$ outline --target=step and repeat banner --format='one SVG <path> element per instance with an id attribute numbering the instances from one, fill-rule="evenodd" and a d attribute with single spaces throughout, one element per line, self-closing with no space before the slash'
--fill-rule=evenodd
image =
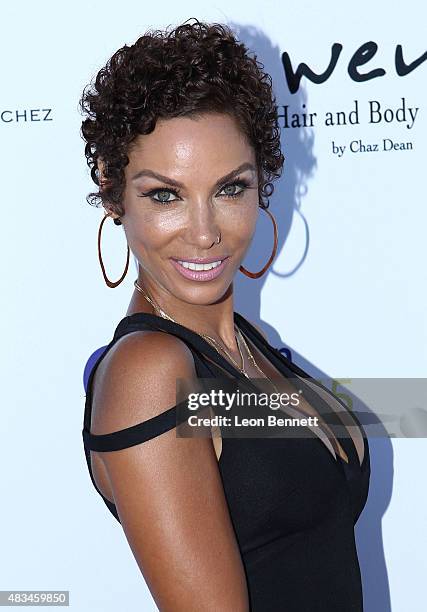
<path id="1" fill-rule="evenodd" d="M 77 1 L 72 3 L 10 3 L 2 7 L 2 79 L 0 114 L 3 220 L 2 244 L 3 310 L 2 323 L 3 433 L 1 446 L 3 497 L 1 511 L 2 541 L 0 589 L 69 591 L 69 606 L 78 611 L 157 610 L 120 527 L 106 509 L 89 480 L 81 437 L 86 382 L 89 368 L 127 310 L 138 270 L 132 257 L 126 280 L 114 290 L 105 285 L 97 257 L 97 234 L 103 211 L 86 203 L 86 195 L 94 189 L 84 155 L 79 100 L 85 87 L 116 49 L 131 44 L 148 29 L 177 25 L 190 18 L 229 24 L 272 76 L 278 109 L 285 168 L 269 204 L 278 224 L 279 246 L 274 263 L 261 279 L 254 281 L 239 274 L 235 284 L 235 309 L 264 329 L 270 342 L 313 376 L 337 380 L 388 379 L 424 379 L 427 370 L 426 173 L 427 110 L 426 94 L 427 70 L 426 6 L 422 1 L 361 2 L 347 7 L 338 1 L 262 2 L 183 2 L 144 3 L 128 0 L 118 3 Z M 422 427 L 397 428 L 392 435 L 386 425 L 370 435 L 371 481 L 367 505 L 355 528 L 367 612 L 420 612 L 425 609 L 425 543 L 427 536 L 425 477 L 426 434 Z M 109 278 L 120 278 L 126 259 L 126 241 L 122 229 L 108 223 L 104 227 L 102 249 Z M 271 221 L 261 212 L 253 242 L 244 263 L 247 270 L 259 270 L 272 251 Z M 411 401 L 425 425 L 427 400 L 421 391 Z"/>

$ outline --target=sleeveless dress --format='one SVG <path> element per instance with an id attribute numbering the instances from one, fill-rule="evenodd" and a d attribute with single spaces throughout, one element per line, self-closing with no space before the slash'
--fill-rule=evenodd
<path id="1" fill-rule="evenodd" d="M 361 466 L 352 437 L 336 435 L 330 418 L 328 424 L 349 458 L 348 464 L 337 454 L 335 459 L 322 440 L 307 427 L 307 437 L 267 438 L 236 438 L 224 436 L 218 465 L 230 514 L 246 575 L 251 612 L 363 612 L 361 576 L 355 541 L 354 526 L 366 503 L 370 476 L 370 458 L 367 437 L 358 419 L 351 413 L 363 436 L 364 454 Z M 179 324 L 150 313 L 135 313 L 121 319 L 112 338 L 95 363 L 88 377 L 82 434 L 87 465 L 92 483 L 115 518 L 120 521 L 115 505 L 105 498 L 95 483 L 90 460 L 90 451 L 113 451 L 139 444 L 176 427 L 177 405 L 136 425 L 112 433 L 96 435 L 90 433 L 93 376 L 100 362 L 119 338 L 137 330 L 161 330 L 181 338 L 192 352 L 198 377 L 224 377 L 224 369 L 233 377 L 242 378 L 243 374 L 195 332 Z M 236 311 L 233 318 L 240 330 L 286 378 L 313 379 L 278 350 L 270 345 L 260 332 Z M 330 414 L 332 393 L 319 384 L 324 393 L 303 389 L 318 414 Z"/>

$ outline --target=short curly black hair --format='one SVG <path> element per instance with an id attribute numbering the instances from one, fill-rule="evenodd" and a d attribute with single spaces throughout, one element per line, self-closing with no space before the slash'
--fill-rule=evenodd
<path id="1" fill-rule="evenodd" d="M 191 18 L 173 30 L 149 30 L 130 46 L 125 45 L 114 53 L 92 82 L 85 87 L 79 103 L 81 111 L 86 117 L 82 123 L 81 132 L 85 143 L 85 154 L 93 181 L 99 186 L 98 160 L 102 160 L 104 182 L 100 191 L 87 194 L 88 203 L 97 206 L 102 204 L 111 211 L 121 216 L 124 212 L 122 201 L 125 184 L 124 168 L 129 162 L 130 145 L 139 135 L 153 132 L 157 119 L 200 115 L 206 112 L 226 112 L 235 119 L 255 150 L 258 172 L 259 203 L 261 208 L 268 208 L 268 199 L 274 191 L 272 180 L 280 177 L 284 161 L 280 145 L 280 131 L 271 77 L 263 71 L 264 66 L 256 58 L 251 56 L 243 43 L 238 41 L 230 27 L 217 23 L 210 24 Z"/>

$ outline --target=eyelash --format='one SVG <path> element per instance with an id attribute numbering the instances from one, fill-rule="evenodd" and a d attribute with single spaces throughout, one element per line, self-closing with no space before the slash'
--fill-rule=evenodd
<path id="1" fill-rule="evenodd" d="M 162 202 L 154 198 L 153 195 L 159 192 L 168 192 L 172 193 L 175 197 L 180 197 L 180 190 L 167 187 L 163 188 L 157 188 L 137 196 L 140 197 L 150 197 L 152 201 L 153 201 L 163 206 L 167 206 L 171 204 L 177 200 L 173 200 Z M 221 191 L 228 187 L 235 186 L 242 188 L 239 192 L 233 195 L 225 195 L 224 197 L 228 198 L 235 199 L 243 195 L 246 190 L 250 188 L 250 183 L 243 179 L 226 184 L 222 187 Z"/>

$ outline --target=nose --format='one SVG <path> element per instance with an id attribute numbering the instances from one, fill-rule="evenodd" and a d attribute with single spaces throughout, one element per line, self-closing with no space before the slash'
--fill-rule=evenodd
<path id="1" fill-rule="evenodd" d="M 213 205 L 205 201 L 197 202 L 193 202 L 189 208 L 188 217 L 188 221 L 186 231 L 186 243 L 194 246 L 201 251 L 210 248 L 217 243 L 220 232 L 216 211 Z"/>

